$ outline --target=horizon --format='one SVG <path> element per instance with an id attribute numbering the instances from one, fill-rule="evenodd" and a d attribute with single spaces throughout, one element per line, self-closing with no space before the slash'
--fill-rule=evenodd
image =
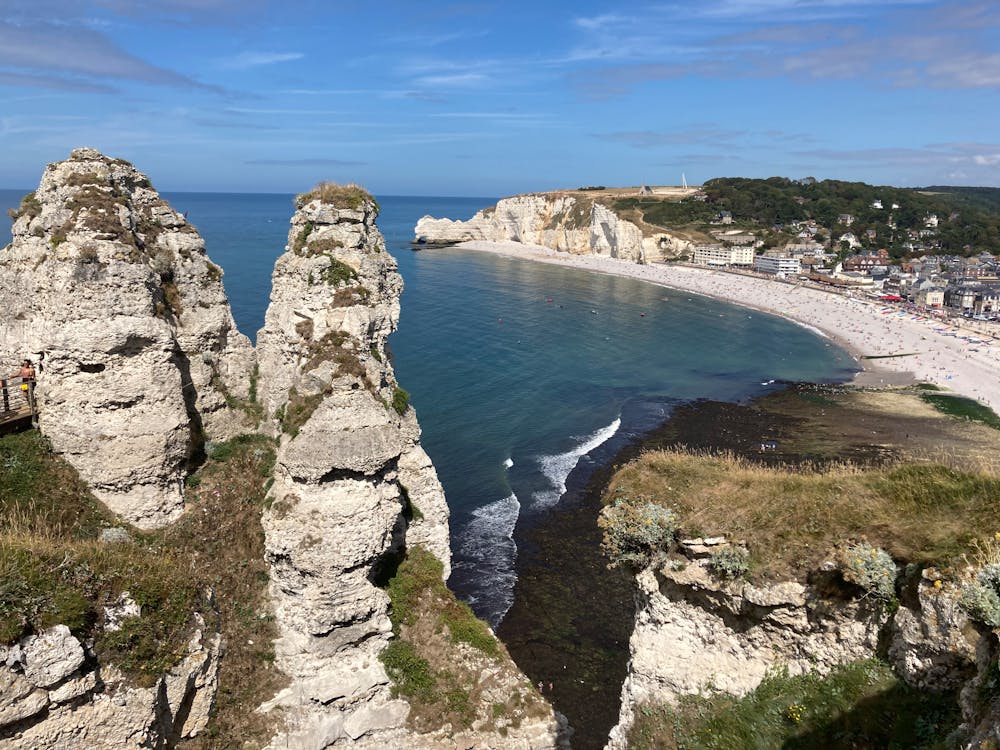
<path id="1" fill-rule="evenodd" d="M 992 128 L 1000 79 L 1000 9 L 995 3 L 942 0 L 714 0 L 696 5 L 644 1 L 619 11 L 592 0 L 572 4 L 428 2 L 417 8 L 397 0 L 378 6 L 261 0 L 164 0 L 151 9 L 131 0 L 40 0 L 29 7 L 0 11 L 0 89 L 8 106 L 0 121 L 5 183 L 36 184 L 43 164 L 64 159 L 74 147 L 89 146 L 130 161 L 165 192 L 293 193 L 322 179 L 356 182 L 381 195 L 475 197 L 543 192 L 602 182 L 617 185 L 699 183 L 720 176 L 838 179 L 891 187 L 1000 185 L 1000 147 Z"/>

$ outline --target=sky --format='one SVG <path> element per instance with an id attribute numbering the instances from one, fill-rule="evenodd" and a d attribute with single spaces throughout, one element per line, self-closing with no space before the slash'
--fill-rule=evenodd
<path id="1" fill-rule="evenodd" d="M 682 2 L 522 2 L 239 0 L 0 0 L 0 188 L 36 186 L 43 167 L 82 145 L 131 161 L 163 191 L 303 192 L 320 179 L 359 183 L 382 195 L 497 196 L 588 185 L 695 184 L 719 176 L 832 178 L 898 186 L 1000 184 L 1000 2 L 922 0 L 686 0 Z"/>

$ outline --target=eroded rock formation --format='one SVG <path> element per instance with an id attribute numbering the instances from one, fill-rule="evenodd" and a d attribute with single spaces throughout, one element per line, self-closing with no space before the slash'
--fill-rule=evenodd
<path id="1" fill-rule="evenodd" d="M 710 575 L 702 558 L 679 568 L 675 565 L 650 566 L 638 573 L 639 594 L 636 621 L 630 643 L 629 672 L 623 687 L 620 723 L 612 730 L 607 750 L 623 750 L 638 707 L 645 703 L 674 703 L 683 695 L 697 694 L 708 688 L 739 696 L 755 689 L 770 670 L 785 667 L 792 676 L 816 670 L 823 674 L 840 665 L 875 657 L 881 645 L 886 645 L 896 673 L 914 687 L 932 690 L 951 690 L 966 684 L 962 705 L 967 726 L 982 739 L 990 734 L 981 704 L 972 694 L 986 672 L 976 662 L 988 663 L 985 640 L 980 638 L 957 603 L 953 592 L 942 592 L 928 576 L 916 582 L 916 601 L 894 610 L 864 597 L 830 596 L 829 590 L 792 581 L 757 587 L 745 581 L 719 581 Z M 836 576 L 833 570 L 818 574 L 822 581 Z"/>
<path id="2" fill-rule="evenodd" d="M 92 653 L 61 624 L 0 650 L 0 744 L 11 750 L 92 750 L 96 748 L 127 748 L 172 746 L 182 739 L 195 736 L 206 728 L 217 686 L 221 638 L 216 634 L 205 634 L 203 622 L 190 639 L 186 654 L 179 664 L 148 687 L 135 687 L 113 667 L 99 667 Z"/>
<path id="3" fill-rule="evenodd" d="M 221 270 L 209 260 L 199 233 L 158 195 L 146 176 L 125 161 L 109 158 L 91 149 L 76 149 L 66 161 L 48 165 L 37 190 L 24 199 L 13 226 L 13 243 L 0 254 L 0 311 L 0 338 L 4 351 L 36 359 L 39 372 L 40 427 L 57 451 L 70 461 L 98 497 L 123 518 L 145 529 L 162 525 L 178 517 L 182 509 L 182 484 L 190 457 L 206 436 L 223 439 L 246 429 L 242 415 L 226 402 L 247 397 L 254 356 L 248 339 L 236 330 L 221 281 Z"/>
<path id="4" fill-rule="evenodd" d="M 595 254 L 643 263 L 678 256 L 690 243 L 662 232 L 646 236 L 639 226 L 621 217 L 604 205 L 591 199 L 579 196 L 552 193 L 536 195 L 523 195 L 502 199 L 493 207 L 479 211 L 469 221 L 456 221 L 425 216 L 418 221 L 415 229 L 416 241 L 433 244 L 451 244 L 467 241 L 511 241 L 544 246 L 558 251 L 576 254 Z"/>

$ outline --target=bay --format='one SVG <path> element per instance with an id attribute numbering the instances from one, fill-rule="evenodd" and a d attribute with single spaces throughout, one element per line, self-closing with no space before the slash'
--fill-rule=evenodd
<path id="1" fill-rule="evenodd" d="M 735 401 L 753 397 L 786 381 L 846 381 L 856 368 L 850 357 L 826 339 L 780 318 L 633 280 L 453 248 L 411 252 L 412 227 L 423 214 L 464 219 L 496 199 L 383 196 L 379 225 L 405 281 L 400 326 L 390 340 L 398 380 L 410 393 L 423 429 L 423 442 L 438 471 L 451 507 L 454 567 L 450 585 L 495 626 L 512 603 L 515 574 L 514 524 L 542 516 L 558 503 L 574 469 L 583 473 L 609 459 L 624 444 L 661 423 L 676 404 L 700 398 Z M 252 337 L 263 324 L 274 261 L 284 250 L 292 207 L 292 195 L 169 193 L 164 196 L 201 231 L 212 259 L 225 269 L 224 281 L 239 328 Z M 0 191 L 0 203 L 15 207 L 24 191 Z"/>

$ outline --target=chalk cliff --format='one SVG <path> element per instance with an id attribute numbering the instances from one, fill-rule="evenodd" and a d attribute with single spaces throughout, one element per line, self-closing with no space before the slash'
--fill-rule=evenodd
<path id="1" fill-rule="evenodd" d="M 253 358 L 250 342 L 235 327 L 221 281 L 222 271 L 209 260 L 201 236 L 152 187 L 148 178 L 128 163 L 89 149 L 76 149 L 66 161 L 48 165 L 37 190 L 24 199 L 13 226 L 13 242 L 1 254 L 0 337 L 7 356 L 30 356 L 37 361 L 41 430 L 111 509 L 141 528 L 160 526 L 178 517 L 182 509 L 182 484 L 190 456 L 198 450 L 205 436 L 223 439 L 248 428 L 242 414 L 226 403 L 247 397 Z"/>
<path id="2" fill-rule="evenodd" d="M 703 557 L 684 566 L 655 564 L 639 572 L 636 624 L 630 642 L 629 672 L 623 687 L 620 723 L 612 730 L 607 750 L 624 750 L 636 711 L 645 703 L 675 703 L 681 696 L 696 694 L 709 687 L 738 696 L 753 690 L 772 668 L 786 667 L 792 676 L 816 670 L 822 673 L 849 662 L 872 658 L 885 647 L 896 672 L 912 686 L 932 690 L 951 690 L 963 686 L 962 705 L 964 723 L 977 742 L 996 736 L 996 706 L 985 706 L 977 697 L 978 686 L 988 681 L 988 665 L 997 652 L 996 636 L 981 637 L 957 604 L 956 591 L 943 591 L 934 585 L 933 576 L 926 573 L 915 585 L 915 597 L 895 611 L 863 598 L 830 595 L 830 588 L 791 581 L 758 587 L 743 581 L 720 582 L 709 574 Z M 833 570 L 816 573 L 820 581 L 837 576 Z"/>
<path id="3" fill-rule="evenodd" d="M 278 666 L 291 677 L 291 685 L 261 709 L 280 712 L 285 727 L 273 739 L 271 747 L 456 747 L 460 741 L 443 734 L 419 735 L 406 725 L 411 706 L 395 695 L 378 655 L 392 639 L 388 595 L 373 583 L 382 565 L 418 543 L 427 548 L 449 568 L 448 511 L 434 468 L 419 443 L 420 429 L 390 366 L 385 341 L 398 322 L 401 280 L 375 223 L 377 203 L 361 189 L 324 185 L 298 199 L 285 253 L 276 262 L 270 305 L 258 341 L 261 395 L 272 430 L 280 439 L 270 508 L 263 517 L 275 612 L 281 635 L 276 647 Z M 547 717 L 510 730 L 508 737 L 480 733 L 462 747 L 552 747 L 555 743 L 555 722 L 550 709 Z"/>
<path id="4" fill-rule="evenodd" d="M 494 206 L 480 211 L 467 221 L 456 221 L 425 216 L 419 220 L 415 228 L 416 242 L 433 244 L 451 244 L 467 241 L 511 241 L 544 246 L 558 251 L 576 254 L 593 254 L 644 263 L 677 256 L 688 248 L 690 243 L 663 232 L 651 233 L 646 236 L 638 225 L 621 217 L 604 205 L 584 196 L 551 193 L 503 198 Z"/>

